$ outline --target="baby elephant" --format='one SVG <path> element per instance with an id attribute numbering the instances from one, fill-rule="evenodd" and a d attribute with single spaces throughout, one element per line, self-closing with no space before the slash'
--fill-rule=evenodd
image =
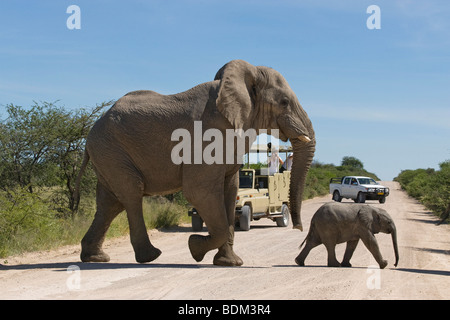
<path id="1" fill-rule="evenodd" d="M 311 249 L 323 243 L 328 251 L 328 266 L 337 267 L 341 266 L 346 267 L 351 267 L 350 260 L 360 238 L 374 257 L 382 270 L 386 267 L 387 261 L 383 259 L 379 249 L 377 241 L 374 234 L 381 232 L 391 234 L 393 243 L 396 260 L 394 266 L 397 266 L 399 258 L 398 252 L 396 228 L 392 219 L 386 211 L 382 209 L 363 204 L 343 203 L 328 203 L 319 208 L 312 218 L 310 228 L 306 238 L 300 246 L 300 248 L 307 242 L 305 246 L 295 260 L 298 265 L 304 266 L 304 262 Z M 342 263 L 340 263 L 336 260 L 335 249 L 336 244 L 346 242 L 348 242 Z"/>

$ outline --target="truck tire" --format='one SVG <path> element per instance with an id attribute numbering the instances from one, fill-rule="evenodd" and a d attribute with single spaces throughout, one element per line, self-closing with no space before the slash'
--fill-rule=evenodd
<path id="1" fill-rule="evenodd" d="M 278 217 L 275 219 L 278 227 L 287 227 L 289 224 L 289 218 L 290 214 L 289 213 L 289 209 L 287 205 L 283 203 L 282 207 L 281 212 L 283 216 L 282 217 Z"/>
<path id="2" fill-rule="evenodd" d="M 379 203 L 382 204 L 386 202 L 386 198 L 384 195 L 383 197 L 379 199 Z"/>
<path id="3" fill-rule="evenodd" d="M 332 200 L 336 201 L 337 202 L 341 202 L 342 200 L 342 196 L 341 198 L 340 194 L 338 190 L 335 190 L 333 194 Z"/>
<path id="4" fill-rule="evenodd" d="M 247 205 L 244 205 L 242 208 L 242 212 L 239 218 L 240 230 L 245 231 L 246 231 L 250 230 L 251 212 L 251 207 Z"/>
<path id="5" fill-rule="evenodd" d="M 366 197 L 365 193 L 361 192 L 359 192 L 356 199 L 354 201 L 357 203 L 365 203 Z"/>
<path id="6" fill-rule="evenodd" d="M 201 217 L 197 214 L 193 215 L 192 216 L 192 227 L 193 231 L 197 232 L 202 230 L 203 228 L 203 221 Z"/>

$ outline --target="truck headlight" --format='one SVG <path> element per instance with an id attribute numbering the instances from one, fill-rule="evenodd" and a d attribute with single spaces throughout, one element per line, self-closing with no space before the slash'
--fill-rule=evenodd
<path id="1" fill-rule="evenodd" d="M 367 191 L 370 192 L 375 192 L 375 189 L 373 188 L 368 188 Z"/>

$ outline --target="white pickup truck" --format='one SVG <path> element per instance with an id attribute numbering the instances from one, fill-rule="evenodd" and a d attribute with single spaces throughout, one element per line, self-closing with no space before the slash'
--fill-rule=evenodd
<path id="1" fill-rule="evenodd" d="M 381 203 L 385 203 L 386 198 L 389 194 L 389 188 L 382 186 L 373 179 L 369 177 L 357 176 L 346 176 L 342 178 L 331 178 L 329 188 L 333 200 L 339 202 L 344 198 L 353 199 L 357 203 L 363 203 L 367 200 L 377 200 Z"/>

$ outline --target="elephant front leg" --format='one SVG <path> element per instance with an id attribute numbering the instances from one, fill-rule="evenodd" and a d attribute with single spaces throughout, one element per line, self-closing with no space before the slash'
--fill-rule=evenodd
<path id="1" fill-rule="evenodd" d="M 209 251 L 215 249 L 219 249 L 213 260 L 214 265 L 231 266 L 238 266 L 242 265 L 242 260 L 233 252 L 234 232 L 234 219 L 235 201 L 237 193 L 238 173 L 234 174 L 229 177 L 222 178 L 223 183 L 217 182 L 222 179 L 216 175 L 221 171 L 211 167 L 204 168 L 206 172 L 202 173 L 210 179 L 199 184 L 197 172 L 188 169 L 184 171 L 183 188 L 186 197 L 195 207 L 208 228 L 209 236 L 195 235 L 191 235 L 189 239 L 189 248 L 194 259 L 198 262 L 203 260 L 205 254 Z"/>
<path id="2" fill-rule="evenodd" d="M 229 226 L 229 232 L 227 241 L 220 247 L 218 252 L 215 256 L 213 262 L 214 265 L 227 266 L 241 266 L 243 263 L 242 259 L 235 253 L 233 249 L 234 233 L 234 226 Z"/>
<path id="3" fill-rule="evenodd" d="M 207 226 L 209 234 L 208 236 L 204 236 L 196 234 L 190 236 L 188 243 L 192 257 L 198 262 L 202 261 L 206 253 L 211 250 L 221 247 L 229 238 L 228 232 L 229 234 L 228 222 L 225 208 L 223 204 L 223 193 L 212 193 L 205 190 L 194 190 L 192 186 L 185 194 L 189 202 L 192 203 Z M 201 197 L 191 196 L 193 195 L 201 195 Z"/>
<path id="4" fill-rule="evenodd" d="M 382 257 L 377 241 L 375 237 L 370 231 L 366 231 L 364 235 L 361 235 L 361 240 L 362 240 L 364 244 L 372 254 L 375 259 L 379 265 L 380 269 L 384 269 L 387 266 L 388 262 L 382 258 Z"/>
<path id="5" fill-rule="evenodd" d="M 198 262 L 202 261 L 206 253 L 211 250 L 216 249 L 220 247 L 227 241 L 228 237 L 228 230 L 225 215 L 223 215 L 223 220 L 220 216 L 216 221 L 212 220 L 208 214 L 201 214 L 205 211 L 196 206 L 196 208 L 204 221 L 207 227 L 209 232 L 209 236 L 204 236 L 196 234 L 190 236 L 189 239 L 188 244 L 192 257 Z M 214 209 L 210 210 L 214 212 Z"/>
<path id="6" fill-rule="evenodd" d="M 219 248 L 218 252 L 215 256 L 213 262 L 215 265 L 228 266 L 239 266 L 243 264 L 242 260 L 233 252 L 234 230 L 234 225 L 229 225 L 224 206 L 221 208 L 217 207 L 212 207 L 208 210 L 199 206 L 195 206 L 207 226 L 209 232 L 209 236 L 204 236 L 195 234 L 190 236 L 189 241 L 189 248 L 194 259 L 198 262 L 202 261 L 206 253 L 211 250 Z M 218 201 L 214 201 L 214 203 L 219 203 Z"/>
<path id="7" fill-rule="evenodd" d="M 225 205 L 228 223 L 228 238 L 226 242 L 220 247 L 218 253 L 215 255 L 213 263 L 216 265 L 227 266 L 241 266 L 243 263 L 242 259 L 235 253 L 233 248 L 234 242 L 235 209 L 236 199 L 238 189 L 239 179 L 239 170 L 236 173 L 230 176 L 225 178 L 224 189 L 224 203 Z"/>

